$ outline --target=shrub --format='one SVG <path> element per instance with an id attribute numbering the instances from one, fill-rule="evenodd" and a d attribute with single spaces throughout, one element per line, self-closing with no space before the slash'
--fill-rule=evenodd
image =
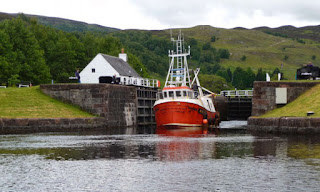
<path id="1" fill-rule="evenodd" d="M 18 80 L 19 76 L 18 74 L 14 74 L 16 75 L 12 75 L 8 80 L 8 81 L 9 86 L 14 86 L 19 83 L 20 83 L 20 82 L 19 78 Z"/>

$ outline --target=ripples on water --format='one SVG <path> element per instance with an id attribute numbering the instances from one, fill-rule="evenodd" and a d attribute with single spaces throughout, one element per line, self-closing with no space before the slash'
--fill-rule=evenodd
<path id="1" fill-rule="evenodd" d="M 195 137 L 171 137 L 152 134 L 116 135 L 90 134 L 86 135 L 68 134 L 41 134 L 19 135 L 0 135 L 0 191 L 320 191 L 320 142 L 318 138 L 300 137 L 278 137 L 272 136 L 256 137 L 251 135 L 224 133 L 224 134 Z"/>

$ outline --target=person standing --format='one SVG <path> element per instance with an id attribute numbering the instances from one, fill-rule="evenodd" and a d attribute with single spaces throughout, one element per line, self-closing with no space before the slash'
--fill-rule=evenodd
<path id="1" fill-rule="evenodd" d="M 116 74 L 114 74 L 114 76 L 112 78 L 112 83 L 115 84 L 116 84 Z"/>
<path id="2" fill-rule="evenodd" d="M 76 78 L 77 76 L 78 83 L 81 83 L 80 79 L 80 75 L 79 70 L 78 68 L 75 73 Z"/>

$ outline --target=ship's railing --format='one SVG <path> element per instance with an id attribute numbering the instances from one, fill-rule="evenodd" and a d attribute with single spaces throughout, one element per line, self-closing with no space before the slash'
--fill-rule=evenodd
<path id="1" fill-rule="evenodd" d="M 160 81 L 156 79 L 141 78 L 137 77 L 121 77 L 121 81 L 120 79 L 121 84 L 128 85 L 139 86 L 153 88 L 160 88 Z"/>
<path id="2" fill-rule="evenodd" d="M 230 97 L 252 97 L 253 95 L 253 90 L 224 90 L 226 91 L 221 91 L 220 94 L 221 96 Z"/>

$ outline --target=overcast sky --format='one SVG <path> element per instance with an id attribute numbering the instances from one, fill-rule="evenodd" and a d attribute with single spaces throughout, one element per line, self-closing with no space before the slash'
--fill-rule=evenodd
<path id="1" fill-rule="evenodd" d="M 186 27 L 190 27 L 198 25 L 210 25 L 214 27 L 227 28 L 241 27 L 250 28 L 262 26 L 277 27 L 284 25 L 292 25 L 297 27 L 320 24 L 320 1 L 314 0 L 214 0 L 0 0 L 0 12 L 13 13 L 21 13 L 64 18 L 95 24 L 122 29 L 162 29 Z"/>

